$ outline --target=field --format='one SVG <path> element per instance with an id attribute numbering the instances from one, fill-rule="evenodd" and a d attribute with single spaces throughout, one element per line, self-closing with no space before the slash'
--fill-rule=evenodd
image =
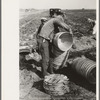
<path id="1" fill-rule="evenodd" d="M 20 69 L 20 100 L 96 100 L 96 85 L 93 85 L 91 84 L 85 79 L 81 76 L 76 73 L 71 69 L 70 64 L 69 66 L 62 69 L 63 70 L 58 71 L 58 73 L 62 73 L 65 75 L 67 75 L 70 81 L 71 92 L 68 94 L 66 94 L 62 97 L 53 97 L 49 95 L 44 91 L 43 86 L 43 80 L 41 80 L 40 66 L 41 66 L 40 62 L 28 61 L 26 64 L 26 62 L 19 67 Z M 74 42 L 70 52 L 68 62 L 69 62 L 76 57 L 84 56 L 96 62 L 96 38 L 93 34 L 92 36 L 92 28 L 90 24 L 87 20 L 87 18 L 96 19 L 96 11 L 94 10 L 87 10 L 83 9 L 79 10 L 66 10 L 68 9 L 64 10 L 65 14 L 65 22 L 69 25 L 71 26 L 73 33 L 73 38 Z M 35 32 L 38 27 L 39 27 L 40 23 L 40 19 L 41 17 L 45 17 L 49 18 L 49 11 L 47 10 L 38 10 L 34 9 L 26 10 L 22 9 L 18 12 L 20 13 L 19 20 L 19 39 L 20 37 L 19 45 L 20 47 L 24 46 L 28 46 L 33 49 L 36 48 L 36 44 Z M 38 58 L 39 54 L 35 57 Z M 38 68 L 38 72 L 37 70 Z"/>

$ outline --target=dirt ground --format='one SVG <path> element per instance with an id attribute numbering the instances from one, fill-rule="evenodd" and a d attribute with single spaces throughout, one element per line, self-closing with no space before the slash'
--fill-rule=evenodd
<path id="1" fill-rule="evenodd" d="M 22 61 L 21 59 L 21 55 L 18 57 L 20 57 L 19 62 L 21 63 L 19 67 L 19 71 L 20 73 L 19 78 L 20 82 L 19 87 L 20 85 L 20 94 L 19 96 L 20 100 L 96 100 L 96 85 L 94 85 L 90 84 L 87 80 L 80 75 L 78 74 L 72 69 L 70 64 L 67 65 L 67 67 L 65 67 L 57 71 L 57 73 L 60 73 L 65 75 L 69 78 L 70 82 L 69 86 L 70 88 L 70 93 L 68 93 L 62 96 L 59 96 L 55 97 L 51 95 L 46 93 L 43 87 L 43 82 L 41 70 L 41 63 L 39 62 L 37 62 L 32 59 L 28 61 Z M 81 57 L 83 55 L 87 58 L 88 58 L 96 62 L 96 39 L 95 35 L 92 35 L 92 28 L 90 24 L 88 23 L 87 18 L 96 19 L 96 11 L 94 10 L 64 10 L 66 16 L 65 18 L 65 22 L 69 25 L 71 26 L 73 33 L 73 38 L 74 42 L 72 48 L 71 48 L 68 61 L 69 61 L 77 57 Z M 43 10 L 39 11 L 39 10 L 32 9 L 30 10 L 21 10 L 20 9 L 19 31 L 20 29 L 19 35 L 20 39 L 19 44 L 20 47 L 24 46 L 28 46 L 33 49 L 36 48 L 36 43 L 35 34 L 36 28 L 38 28 L 40 24 L 40 19 L 41 17 L 45 17 L 49 18 L 49 14 L 48 10 Z M 37 54 L 36 58 L 38 56 Z"/>

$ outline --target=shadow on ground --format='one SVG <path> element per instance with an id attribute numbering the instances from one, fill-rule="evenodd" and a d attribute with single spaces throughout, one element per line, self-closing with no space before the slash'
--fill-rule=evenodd
<path id="1" fill-rule="evenodd" d="M 71 82 L 74 82 L 75 84 L 80 86 L 86 89 L 95 93 L 96 93 L 96 85 L 91 84 L 83 77 L 75 72 L 71 67 L 71 65 L 67 66 L 69 67 L 65 67 L 61 69 L 56 72 L 57 73 L 63 74 L 67 76 Z"/>

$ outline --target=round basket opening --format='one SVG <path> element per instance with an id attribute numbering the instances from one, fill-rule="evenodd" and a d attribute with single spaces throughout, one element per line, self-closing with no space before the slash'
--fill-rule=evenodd
<path id="1" fill-rule="evenodd" d="M 70 49 L 73 43 L 73 39 L 71 34 L 67 33 L 64 33 L 60 35 L 58 39 L 58 48 L 63 51 L 66 51 Z"/>
<path id="2" fill-rule="evenodd" d="M 21 46 L 19 50 L 19 54 L 22 55 L 28 55 L 30 52 L 30 47 L 28 46 Z"/>
<path id="3" fill-rule="evenodd" d="M 30 51 L 29 49 L 21 49 L 20 51 L 19 49 L 19 54 L 22 55 L 27 55 L 31 52 Z"/>
<path id="4" fill-rule="evenodd" d="M 87 76 L 88 79 L 91 84 L 96 84 L 96 67 L 95 67 L 91 69 L 88 74 L 88 78 Z"/>

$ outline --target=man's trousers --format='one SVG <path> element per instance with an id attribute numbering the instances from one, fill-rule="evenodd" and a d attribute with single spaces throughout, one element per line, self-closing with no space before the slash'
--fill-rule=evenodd
<path id="1" fill-rule="evenodd" d="M 39 53 L 41 54 L 42 58 L 42 69 L 44 77 L 46 75 L 48 75 L 48 72 L 47 71 L 49 66 L 50 56 L 49 44 L 49 40 L 45 39 L 44 38 L 39 36 L 37 40 L 38 44 Z"/>

